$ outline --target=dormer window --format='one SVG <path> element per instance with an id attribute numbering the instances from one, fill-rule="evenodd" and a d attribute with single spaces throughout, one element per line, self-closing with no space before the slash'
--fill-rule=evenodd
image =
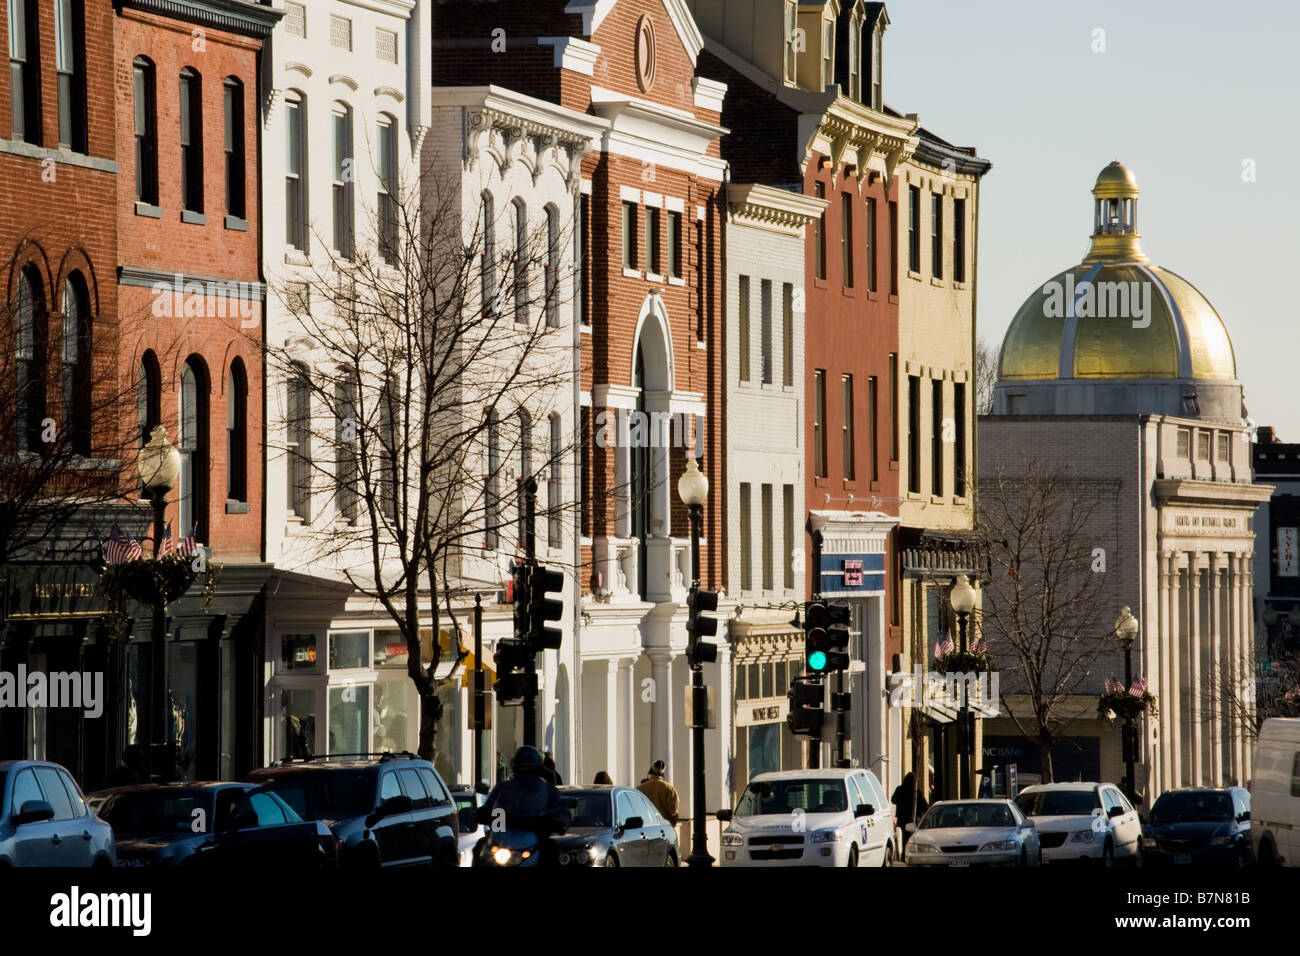
<path id="1" fill-rule="evenodd" d="M 860 25 L 855 21 L 849 24 L 848 40 L 849 96 L 855 100 L 861 101 L 860 46 L 859 41 Z"/>
<path id="2" fill-rule="evenodd" d="M 822 61 L 821 86 L 822 90 L 833 83 L 834 79 L 833 65 L 834 41 L 834 26 L 832 22 L 824 19 L 822 34 Z"/>
<path id="3" fill-rule="evenodd" d="M 876 110 L 882 110 L 882 68 L 883 30 L 878 24 L 872 33 L 872 52 L 871 107 Z"/>
<path id="4" fill-rule="evenodd" d="M 784 79 L 788 84 L 796 81 L 796 3 L 787 1 L 784 6 L 784 18 L 785 42 L 784 53 Z"/>

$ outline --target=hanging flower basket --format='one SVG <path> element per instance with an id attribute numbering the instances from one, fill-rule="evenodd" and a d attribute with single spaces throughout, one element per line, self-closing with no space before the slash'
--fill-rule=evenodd
<path id="1" fill-rule="evenodd" d="M 942 672 L 991 672 L 994 667 L 992 658 L 985 652 L 965 651 L 953 651 L 942 657 L 936 657 L 934 663 L 935 669 Z"/>
<path id="2" fill-rule="evenodd" d="M 1122 720 L 1137 719 L 1145 714 L 1154 717 L 1158 716 L 1157 698 L 1146 689 L 1142 689 L 1140 696 L 1135 696 L 1128 691 L 1120 689 L 1109 691 L 1100 695 L 1098 705 L 1098 715 L 1106 720 L 1110 714 Z"/>
<path id="3" fill-rule="evenodd" d="M 169 555 L 160 559 L 143 558 L 107 566 L 101 577 L 101 588 L 111 596 L 115 592 L 145 605 L 170 604 L 186 592 L 196 579 L 199 572 L 194 570 L 191 558 Z"/>

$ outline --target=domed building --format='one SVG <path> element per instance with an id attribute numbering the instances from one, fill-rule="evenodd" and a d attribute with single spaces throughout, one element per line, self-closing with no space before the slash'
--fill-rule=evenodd
<path id="1" fill-rule="evenodd" d="M 1093 188 L 1093 232 L 1085 259 L 1037 286 L 1015 315 L 1002 345 L 991 413 L 978 419 L 980 519 L 998 538 L 996 514 L 1014 515 L 1054 480 L 1052 494 L 1065 503 L 1044 509 L 1057 521 L 1073 520 L 1073 531 L 1038 556 L 1070 566 L 1088 603 L 1072 610 L 1085 622 L 1057 642 L 1053 654 L 1076 656 L 1065 693 L 1053 702 L 1064 741 L 1051 751 L 1054 778 L 1121 781 L 1126 773 L 1120 726 L 1098 719 L 1098 700 L 1107 680 L 1125 678 L 1124 657 L 1113 627 L 1122 607 L 1131 607 L 1138 623 L 1130 668 L 1157 699 L 1157 714 L 1137 720 L 1136 783 L 1147 807 L 1166 788 L 1247 781 L 1251 764 L 1248 696 L 1255 671 L 1252 568 L 1254 511 L 1272 489 L 1253 483 L 1250 438 L 1233 349 L 1224 320 L 1188 279 L 1148 261 L 1139 244 L 1137 180 L 1118 160 L 1101 171 Z M 1043 760 L 1022 731 L 1033 726 L 1034 696 L 1022 675 L 1011 674 L 1020 656 L 1005 641 L 999 650 L 996 620 L 1014 614 L 999 575 L 1020 576 L 994 562 L 983 602 L 984 632 L 1001 670 L 1006 714 L 982 722 L 985 764 L 1016 762 L 1022 779 L 1032 779 Z"/>

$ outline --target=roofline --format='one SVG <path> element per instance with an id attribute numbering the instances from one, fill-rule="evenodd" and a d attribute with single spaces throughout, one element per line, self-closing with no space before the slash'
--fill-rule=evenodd
<path id="1" fill-rule="evenodd" d="M 119 9 L 130 8 L 232 32 L 240 35 L 265 39 L 269 37 L 277 24 L 285 15 L 285 11 L 244 0 L 115 0 Z"/>

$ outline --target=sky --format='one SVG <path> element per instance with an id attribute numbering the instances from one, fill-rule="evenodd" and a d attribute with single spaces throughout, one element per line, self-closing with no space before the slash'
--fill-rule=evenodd
<path id="1" fill-rule="evenodd" d="M 1300 5 L 1288 1 L 1223 3 L 1162 0 L 985 0 L 896 0 L 887 4 L 891 21 L 884 39 L 884 100 L 900 113 L 918 112 L 923 126 L 957 146 L 973 146 L 994 165 L 982 182 L 977 311 L 980 338 L 999 348 L 1011 318 L 1035 287 L 1083 259 L 1092 227 L 1092 186 L 1100 169 L 1116 158 L 1133 170 L 1141 190 L 1137 215 L 1142 247 L 1153 264 L 1171 269 L 1194 284 L 1218 311 L 1231 337 L 1249 414 L 1257 426 L 1273 425 L 1283 440 L 1300 443 L 1300 313 L 1289 279 L 1300 279 L 1300 212 Z"/>

